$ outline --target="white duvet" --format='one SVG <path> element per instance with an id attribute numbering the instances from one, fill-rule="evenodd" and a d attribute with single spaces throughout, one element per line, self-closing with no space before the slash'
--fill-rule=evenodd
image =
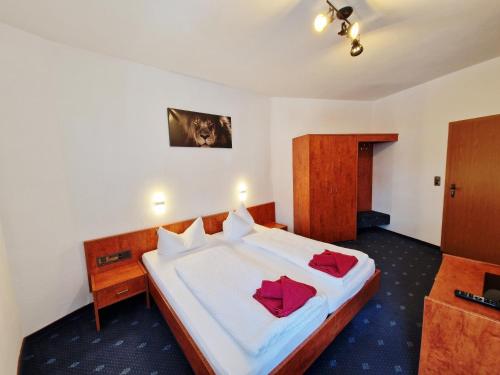
<path id="1" fill-rule="evenodd" d="M 307 238 L 279 229 L 273 229 L 248 235 L 242 238 L 245 243 L 262 248 L 316 274 L 326 281 L 334 284 L 338 286 L 343 286 L 352 280 L 369 259 L 366 253 L 355 250 L 345 248 Z M 310 267 L 308 264 L 314 255 L 322 253 L 325 249 L 345 254 L 354 256 L 358 259 L 358 263 L 342 278 L 334 277 L 328 274 Z"/>
<path id="2" fill-rule="evenodd" d="M 326 299 L 322 296 L 317 296 L 312 298 L 302 307 L 287 317 L 277 319 L 252 297 L 256 290 L 264 279 L 277 279 L 280 275 L 270 269 L 263 268 L 261 264 L 257 264 L 251 259 L 236 253 L 226 246 L 217 246 L 210 249 L 175 260 L 175 269 L 177 274 L 192 293 L 221 326 L 249 354 L 256 356 L 262 353 L 279 340 L 287 340 L 298 326 L 302 325 L 309 315 L 322 309 L 326 319 Z"/>

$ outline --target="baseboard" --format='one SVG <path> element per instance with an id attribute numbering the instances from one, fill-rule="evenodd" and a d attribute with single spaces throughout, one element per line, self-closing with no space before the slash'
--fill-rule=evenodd
<path id="1" fill-rule="evenodd" d="M 431 247 L 435 249 L 441 250 L 440 246 L 429 243 L 425 241 L 414 238 L 410 236 L 405 235 L 397 232 L 380 227 L 375 227 L 376 229 L 392 233 L 402 237 L 406 238 Z"/>
<path id="2" fill-rule="evenodd" d="M 41 331 L 46 329 L 52 326 L 59 324 L 64 320 L 73 315 L 75 315 L 88 308 L 93 305 L 93 302 L 90 303 L 85 305 L 62 317 L 53 322 L 52 322 L 32 333 L 28 335 L 22 340 L 24 344 L 24 340 L 29 338 L 37 334 Z"/>

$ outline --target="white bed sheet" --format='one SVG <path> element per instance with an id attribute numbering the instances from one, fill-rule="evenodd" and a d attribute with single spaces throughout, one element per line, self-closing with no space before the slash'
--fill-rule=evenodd
<path id="1" fill-rule="evenodd" d="M 288 261 L 297 265 L 302 268 L 317 274 L 324 278 L 327 282 L 339 286 L 343 286 L 350 283 L 352 279 L 365 264 L 369 258 L 368 255 L 360 251 L 341 247 L 300 236 L 290 232 L 278 229 L 273 229 L 265 232 L 257 232 L 242 237 L 243 242 L 253 246 L 259 247 L 269 251 Z M 356 257 L 357 263 L 347 274 L 340 278 L 329 275 L 321 271 L 310 268 L 309 263 L 314 255 L 322 253 L 325 249 Z"/>
<path id="2" fill-rule="evenodd" d="M 168 256 L 160 255 L 156 250 L 143 254 L 143 260 L 146 267 L 161 291 L 173 308 L 217 374 L 267 374 L 287 356 L 317 328 L 324 322 L 325 316 L 319 313 L 309 318 L 298 330 L 288 343 L 277 345 L 257 357 L 248 355 L 218 323 L 200 303 L 183 282 L 176 273 L 174 263 L 170 261 L 182 255 L 176 255 Z M 341 287 L 333 287 L 316 276 L 280 257 L 260 248 L 246 244 L 242 241 L 227 241 L 221 232 L 211 236 L 206 246 L 186 253 L 198 252 L 217 245 L 224 244 L 258 261 L 281 270 L 288 276 L 298 281 L 312 285 L 327 298 L 328 313 L 335 311 L 344 303 L 357 293 L 374 273 L 375 267 L 373 260 L 369 259 L 348 285 Z M 270 229 L 256 224 L 255 231 L 262 231 Z"/>
<path id="3" fill-rule="evenodd" d="M 211 236 L 213 240 L 219 240 L 235 250 L 242 251 L 246 255 L 253 258 L 257 261 L 267 264 L 277 269 L 282 269 L 284 275 L 286 269 L 286 275 L 296 280 L 313 286 L 317 289 L 318 293 L 324 295 L 327 299 L 328 309 L 328 313 L 334 312 L 344 303 L 355 295 L 359 291 L 375 272 L 375 265 L 373 259 L 369 258 L 365 260 L 364 264 L 356 270 L 356 274 L 352 276 L 349 283 L 343 286 L 339 286 L 325 281 L 324 276 L 315 272 L 310 272 L 284 259 L 279 256 L 259 247 L 244 243 L 242 240 L 234 241 L 225 240 L 222 233 L 218 233 Z"/>
<path id="4" fill-rule="evenodd" d="M 173 308 L 217 374 L 267 374 L 289 354 L 317 328 L 325 321 L 326 311 L 322 309 L 313 314 L 301 325 L 296 328 L 295 333 L 289 336 L 290 340 L 275 345 L 259 356 L 249 356 L 217 322 L 199 302 L 176 274 L 174 264 L 171 260 L 177 256 L 170 257 L 160 256 L 156 250 L 143 254 L 143 260 L 146 267 L 161 291 Z M 211 245 L 208 245 L 197 251 L 202 251 Z"/>
<path id="5" fill-rule="evenodd" d="M 256 289 L 260 287 L 262 280 L 276 280 L 280 275 L 281 270 L 272 269 L 260 263 L 255 263 L 252 258 L 246 256 L 230 247 L 221 245 L 213 247 L 202 252 L 174 260 L 176 273 L 196 298 L 215 319 L 233 338 L 245 351 L 254 356 L 259 355 L 278 343 L 288 340 L 296 331 L 296 327 L 302 327 L 304 320 L 311 315 L 316 315 L 317 310 L 323 311 L 325 320 L 327 315 L 326 300 L 323 295 L 317 295 L 311 298 L 299 309 L 286 317 L 276 318 L 265 308 L 252 297 Z"/>

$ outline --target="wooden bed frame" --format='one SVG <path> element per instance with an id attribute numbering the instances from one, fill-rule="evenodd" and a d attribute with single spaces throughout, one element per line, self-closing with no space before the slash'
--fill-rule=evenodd
<path id="1" fill-rule="evenodd" d="M 368 280 L 360 291 L 327 318 L 321 325 L 278 365 L 272 370 L 271 375 L 281 375 L 303 373 L 310 366 L 371 298 L 376 294 L 380 285 L 380 270 L 377 269 L 372 277 Z M 84 242 L 88 275 L 95 273 L 103 272 L 127 263 L 140 261 L 143 253 L 156 249 L 157 241 L 156 227 L 142 230 Z M 189 362 L 195 374 L 216 374 L 204 355 L 154 281 L 148 273 L 149 291 Z M 256 223 L 263 225 L 275 222 L 275 204 L 272 202 L 248 208 Z M 229 213 L 226 212 L 203 217 L 204 225 L 206 233 L 213 234 L 222 231 L 222 223 Z M 131 250 L 131 258 L 104 266 L 97 266 L 97 257 L 113 254 L 125 250 Z M 175 233 L 182 233 L 195 219 L 162 226 Z"/>

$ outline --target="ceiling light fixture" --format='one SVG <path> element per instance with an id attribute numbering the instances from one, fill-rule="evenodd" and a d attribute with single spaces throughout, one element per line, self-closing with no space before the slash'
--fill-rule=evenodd
<path id="1" fill-rule="evenodd" d="M 338 9 L 328 0 L 325 0 L 329 7 L 327 14 L 319 14 L 314 21 L 314 27 L 317 32 L 322 32 L 329 24 L 333 22 L 335 18 L 342 20 L 341 28 L 337 35 L 348 37 L 351 41 L 351 56 L 359 56 L 363 51 L 363 47 L 360 42 L 360 27 L 358 22 L 351 23 L 348 19 L 353 12 L 353 7 L 348 6 Z"/>

